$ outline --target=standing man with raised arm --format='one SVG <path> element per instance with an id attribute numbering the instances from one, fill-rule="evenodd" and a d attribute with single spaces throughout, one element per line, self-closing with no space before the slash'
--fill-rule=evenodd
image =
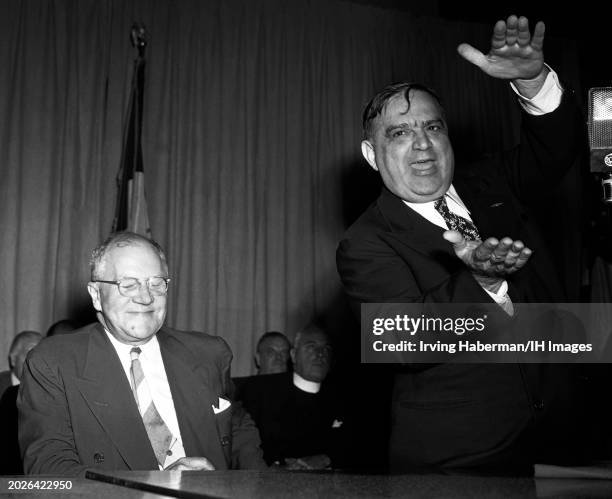
<path id="1" fill-rule="evenodd" d="M 353 224 L 338 247 L 337 264 L 345 290 L 355 305 L 372 302 L 496 303 L 511 316 L 516 302 L 563 302 L 564 294 L 548 248 L 527 214 L 539 204 L 544 183 L 551 177 L 560 179 L 572 167 L 577 156 L 581 122 L 577 107 L 560 83 L 555 72 L 543 63 L 544 23 L 538 22 L 531 34 L 527 18 L 512 16 L 494 25 L 490 51 L 486 55 L 466 43 L 458 47 L 459 54 L 492 77 L 509 80 L 523 109 L 521 143 L 514 149 L 477 164 L 456 170 L 445 113 L 437 94 L 422 84 L 404 82 L 386 87 L 371 100 L 364 111 L 362 153 L 371 167 L 380 173 L 384 186 L 379 199 Z M 547 422 L 575 424 L 559 405 L 565 397 L 567 372 L 563 367 L 510 364 L 415 364 L 397 369 L 393 397 L 389 464 L 397 471 L 418 467 L 476 467 L 529 472 L 532 463 L 560 456 L 543 434 Z M 564 433 L 557 435 L 560 449 L 571 452 Z"/>

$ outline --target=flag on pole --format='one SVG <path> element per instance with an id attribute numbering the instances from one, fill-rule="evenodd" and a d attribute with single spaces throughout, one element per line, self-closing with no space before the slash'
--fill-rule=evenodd
<path id="1" fill-rule="evenodd" d="M 141 24 L 135 23 L 132 28 L 131 35 L 132 45 L 138 49 L 138 57 L 135 59 L 128 108 L 127 119 L 124 126 L 123 141 L 120 168 L 117 176 L 118 192 L 115 216 L 113 223 L 113 232 L 127 230 L 137 233 L 149 238 L 152 236 L 145 197 L 143 159 L 141 141 L 145 63 L 144 50 L 147 44 L 145 27 Z"/>

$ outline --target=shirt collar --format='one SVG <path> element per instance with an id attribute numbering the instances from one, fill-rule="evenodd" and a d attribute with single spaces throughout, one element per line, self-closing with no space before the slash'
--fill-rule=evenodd
<path id="1" fill-rule="evenodd" d="M 452 184 L 451 184 L 445 195 L 447 197 L 455 203 L 461 207 L 469 214 L 469 211 L 459 196 L 456 190 Z M 435 200 L 422 203 L 418 203 L 410 202 L 404 200 L 404 203 L 419 213 L 419 209 L 427 206 L 434 206 Z"/>
<path id="2" fill-rule="evenodd" d="M 293 382 L 295 386 L 299 389 L 308 393 L 316 394 L 320 391 L 321 383 L 310 381 L 305 379 L 295 372 L 293 372 Z"/>
<path id="3" fill-rule="evenodd" d="M 118 340 L 104 327 L 105 332 L 118 354 L 123 359 L 125 354 L 129 360 L 130 355 L 130 351 L 137 345 L 132 345 L 123 343 Z M 146 357 L 148 352 L 153 352 L 159 349 L 159 344 L 156 335 L 153 335 L 146 344 L 138 345 L 137 346 Z"/>

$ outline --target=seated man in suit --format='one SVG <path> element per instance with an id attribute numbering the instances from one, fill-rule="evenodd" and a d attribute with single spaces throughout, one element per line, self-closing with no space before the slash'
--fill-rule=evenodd
<path id="1" fill-rule="evenodd" d="M 255 361 L 259 375 L 282 373 L 288 371 L 289 365 L 291 344 L 287 338 L 283 333 L 275 331 L 268 331 L 260 338 L 256 346 Z"/>
<path id="2" fill-rule="evenodd" d="M 326 381 L 330 368 L 332 350 L 327 334 L 319 327 L 311 325 L 297 333 L 291 353 L 294 368 L 293 372 L 249 377 L 242 386 L 239 397 L 255 421 L 261 434 L 264 457 L 267 463 L 279 465 L 289 469 L 322 469 L 343 466 L 346 460 L 346 426 L 344 422 L 346 415 L 341 393 L 333 383 Z"/>
<path id="3" fill-rule="evenodd" d="M 513 150 L 470 167 L 456 168 L 444 110 L 436 93 L 423 85 L 407 82 L 389 86 L 375 96 L 364 110 L 362 152 L 369 165 L 380 173 L 384 186 L 379 199 L 353 224 L 338 247 L 337 265 L 345 290 L 357 310 L 361 303 L 496 303 L 511 317 L 514 303 L 564 301 L 563 289 L 548 246 L 527 213 L 541 208 L 552 181 L 559 179 L 575 164 L 582 133 L 581 118 L 576 105 L 543 59 L 544 24 L 536 24 L 532 37 L 527 19 L 511 16 L 505 21 L 498 21 L 494 27 L 491 50 L 487 55 L 466 44 L 459 45 L 459 54 L 493 77 L 510 80 L 523 110 L 521 143 Z M 571 410 L 581 408 L 569 396 L 573 382 L 564 366 L 504 364 L 417 364 L 397 366 L 392 407 L 390 466 L 398 471 L 421 467 L 466 467 L 530 473 L 533 463 L 571 457 L 573 451 L 567 437 L 580 426 Z M 555 429 L 553 438 L 545 435 L 547 427 Z"/>
<path id="4" fill-rule="evenodd" d="M 11 369 L 7 373 L 7 384 L 0 392 L 0 433 L 4 442 L 3 449 L 0 455 L 0 475 L 19 474 L 24 473 L 18 443 L 18 423 L 16 403 L 20 381 L 23 375 L 23 368 L 27 354 L 39 343 L 42 337 L 37 331 L 22 331 L 15 336 L 11 344 L 9 352 L 9 365 Z"/>
<path id="5" fill-rule="evenodd" d="M 156 242 L 130 232 L 120 232 L 112 235 L 93 252 L 88 290 L 99 321 L 70 334 L 46 338 L 28 357 L 21 391 L 18 398 L 19 420 L 19 437 L 26 474 L 83 474 L 87 468 L 114 470 L 205 470 L 235 468 L 266 468 L 261 455 L 258 432 L 252 421 L 240 407 L 229 400 L 229 372 L 232 355 L 227 345 L 221 338 L 194 331 L 177 331 L 164 326 L 169 278 L 165 254 Z"/>

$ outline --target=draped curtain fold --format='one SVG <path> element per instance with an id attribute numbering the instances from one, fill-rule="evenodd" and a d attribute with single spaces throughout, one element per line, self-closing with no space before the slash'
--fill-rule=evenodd
<path id="1" fill-rule="evenodd" d="M 491 26 L 444 21 L 339 1 L 307 0 L 208 0 L 6 0 L 0 3 L 0 214 L 1 227 L 0 272 L 2 276 L 0 350 L 5 360 L 12 336 L 23 328 L 44 332 L 54 320 L 91 313 L 86 288 L 89 252 L 110 232 L 116 196 L 116 181 L 134 52 L 128 40 L 132 21 L 144 22 L 149 33 L 144 105 L 143 148 L 146 193 L 153 236 L 167 251 L 172 279 L 167 323 L 174 327 L 204 331 L 225 337 L 234 352 L 234 375 L 251 374 L 253 345 L 265 330 L 284 330 L 290 337 L 314 317 L 342 317 L 339 280 L 335 268 L 335 248 L 345 228 L 372 197 L 367 167 L 359 154 L 361 110 L 371 95 L 389 82 L 404 79 L 421 81 L 437 89 L 445 101 L 454 143 L 459 152 L 471 155 L 512 145 L 516 141 L 518 112 L 504 82 L 492 81 L 457 55 L 455 48 L 462 40 L 486 49 Z M 554 68 L 577 85 L 576 52 L 572 42 L 558 41 Z"/>

